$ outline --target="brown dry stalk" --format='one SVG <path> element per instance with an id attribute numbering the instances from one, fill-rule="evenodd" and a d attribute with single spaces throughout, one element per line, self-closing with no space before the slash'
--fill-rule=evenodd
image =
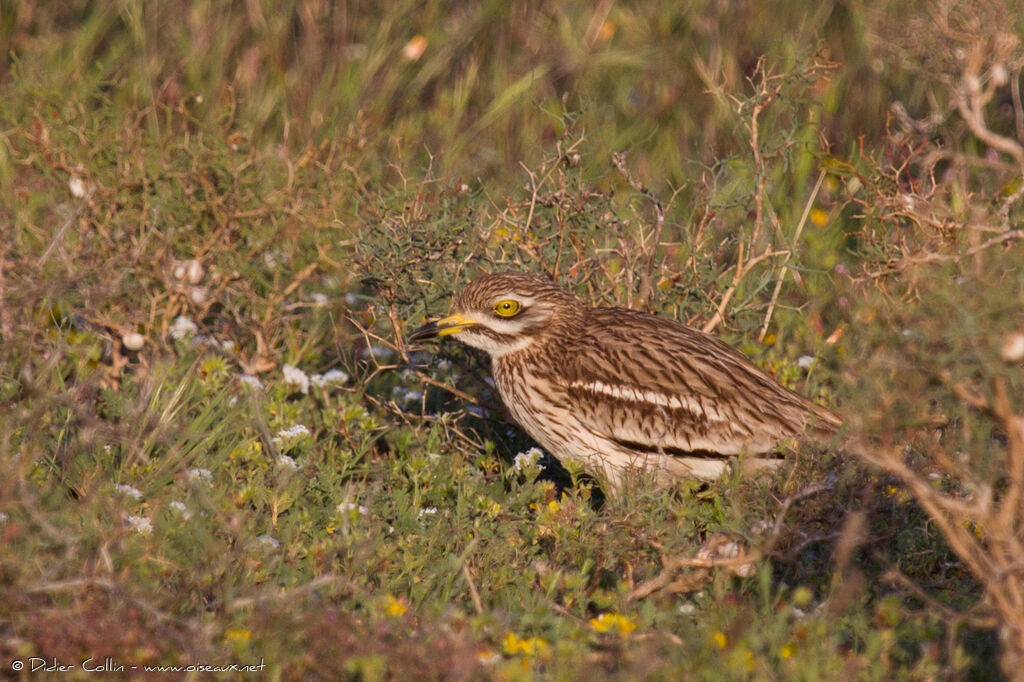
<path id="1" fill-rule="evenodd" d="M 786 497 L 782 502 L 773 522 L 769 535 L 760 545 L 749 550 L 740 549 L 734 556 L 724 555 L 718 551 L 731 544 L 739 544 L 727 535 L 714 535 L 705 542 L 695 557 L 677 556 L 663 557 L 663 568 L 657 575 L 636 586 L 626 597 L 626 601 L 636 601 L 662 591 L 673 593 L 689 592 L 699 589 L 710 580 L 711 568 L 724 568 L 739 572 L 759 561 L 771 553 L 781 536 L 786 516 L 795 503 L 805 498 L 831 489 L 835 483 L 831 480 L 808 486 Z M 677 579 L 676 573 L 685 568 L 699 569 Z"/>
<path id="2" fill-rule="evenodd" d="M 996 617 L 1000 626 L 1003 643 L 1002 667 L 1010 676 L 1019 675 L 1024 658 L 1024 503 L 1024 417 L 1013 412 L 1004 377 L 996 377 L 993 382 L 993 398 L 991 402 L 978 391 L 960 384 L 952 385 L 953 393 L 973 409 L 986 412 L 1000 422 L 1006 434 L 1006 485 L 1000 496 L 993 495 L 990 486 L 976 486 L 974 497 L 967 499 L 937 490 L 926 476 L 912 469 L 904 460 L 904 448 L 900 446 L 881 447 L 862 441 L 851 442 L 851 449 L 857 456 L 896 477 L 905 485 L 943 535 L 950 547 L 985 588 L 985 599 L 980 606 L 983 614 L 987 611 Z M 973 478 L 947 458 L 934 458 L 934 463 L 957 480 L 969 483 Z"/>
<path id="3" fill-rule="evenodd" d="M 762 327 L 758 335 L 759 342 L 765 338 L 783 284 L 789 268 L 789 263 L 810 213 L 815 200 L 820 190 L 827 172 L 823 168 L 819 174 L 817 181 L 805 205 L 803 213 L 795 231 L 790 248 L 787 253 L 779 274 Z"/>
<path id="4" fill-rule="evenodd" d="M 730 302 L 743 278 L 759 263 L 768 258 L 786 254 L 788 250 L 779 250 L 773 251 L 767 246 L 765 252 L 758 256 L 745 262 L 743 260 L 743 245 L 741 241 L 739 248 L 733 281 L 722 297 L 712 317 L 701 329 L 708 334 L 723 321 L 725 316 L 725 310 Z"/>
<path id="5" fill-rule="evenodd" d="M 665 219 L 664 207 L 661 201 L 642 183 L 633 177 L 626 164 L 626 156 L 624 152 L 612 152 L 611 157 L 612 165 L 635 191 L 650 199 L 654 207 L 655 213 L 655 224 L 649 241 L 641 228 L 641 249 L 644 253 L 644 267 L 641 271 L 642 289 L 638 301 L 634 304 L 644 309 L 648 304 L 653 293 L 653 285 L 652 278 L 658 246 L 661 240 Z M 627 290 L 631 296 L 633 288 L 631 281 Z M 626 274 L 631 277 L 631 273 Z"/>

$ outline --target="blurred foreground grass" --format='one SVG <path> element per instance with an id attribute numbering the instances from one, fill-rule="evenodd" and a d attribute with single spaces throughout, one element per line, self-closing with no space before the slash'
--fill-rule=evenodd
<path id="1" fill-rule="evenodd" d="M 33 656 L 79 667 L 86 658 L 139 666 L 152 664 L 259 665 L 279 679 L 622 677 L 705 679 L 926 679 L 993 676 L 1018 624 L 990 605 L 999 589 L 957 550 L 974 537 L 981 553 L 1016 549 L 971 512 L 973 501 L 1011 495 L 1012 422 L 989 404 L 1021 410 L 1022 300 L 1020 50 L 1013 7 L 828 3 L 771 10 L 756 3 L 693 3 L 685 8 L 609 3 L 405 3 L 393 8 L 300 1 L 272 3 L 21 3 L 0 8 L 5 103 L 0 111 L 0 541 L 0 651 L 4 665 Z M 595 304 L 628 305 L 715 329 L 788 384 L 837 407 L 850 418 L 849 437 L 879 453 L 899 446 L 932 488 L 962 505 L 953 525 L 970 533 L 950 546 L 902 481 L 824 447 L 800 446 L 780 480 L 728 480 L 664 491 L 642 484 L 611 500 L 547 460 L 514 457 L 532 445 L 504 421 L 481 359 L 452 344 L 409 353 L 402 330 L 445 309 L 450 292 L 476 272 L 500 268 L 545 271 Z M 764 546 L 769 556 L 740 571 L 701 568 L 698 551 L 720 537 L 740 553 Z"/>

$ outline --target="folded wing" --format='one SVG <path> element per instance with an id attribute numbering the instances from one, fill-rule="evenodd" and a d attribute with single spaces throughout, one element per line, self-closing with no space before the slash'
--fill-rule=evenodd
<path id="1" fill-rule="evenodd" d="M 578 340 L 583 347 L 570 354 L 563 387 L 579 410 L 575 415 L 587 429 L 625 447 L 644 452 L 720 458 L 742 454 L 773 453 L 780 439 L 805 433 L 808 429 L 832 431 L 842 423 L 834 413 L 779 385 L 739 351 L 714 336 L 665 319 L 626 309 L 588 309 L 590 338 Z"/>

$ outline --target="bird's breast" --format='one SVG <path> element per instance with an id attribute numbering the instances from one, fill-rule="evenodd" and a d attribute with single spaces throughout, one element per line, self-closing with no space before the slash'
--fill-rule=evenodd
<path id="1" fill-rule="evenodd" d="M 527 433 L 545 448 L 557 455 L 565 451 L 565 444 L 580 437 L 571 431 L 572 412 L 566 391 L 561 387 L 554 374 L 544 371 L 542 364 L 520 354 L 512 354 L 492 361 L 492 373 L 503 402 L 513 418 Z"/>

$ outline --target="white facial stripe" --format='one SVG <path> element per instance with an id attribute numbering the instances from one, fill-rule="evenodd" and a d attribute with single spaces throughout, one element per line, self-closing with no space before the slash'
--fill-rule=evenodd
<path id="1" fill-rule="evenodd" d="M 523 325 L 521 322 L 517 321 L 515 317 L 511 318 L 505 318 L 491 317 L 486 320 L 483 325 L 497 333 L 507 335 L 514 335 L 522 331 Z"/>
<path id="2" fill-rule="evenodd" d="M 476 331 L 471 327 L 456 334 L 457 339 L 468 345 L 486 352 L 493 358 L 499 357 L 507 353 L 517 351 L 525 348 L 532 343 L 533 339 L 527 336 L 517 338 L 514 342 L 499 341 L 490 336 Z M 489 323 L 490 327 L 497 327 Z"/>
<path id="3" fill-rule="evenodd" d="M 697 415 L 703 416 L 712 421 L 726 421 L 726 419 L 713 404 L 703 405 L 699 400 L 686 396 L 665 394 L 652 391 L 640 390 L 633 387 L 620 385 L 611 385 L 598 381 L 592 382 L 573 382 L 570 387 L 610 396 L 619 399 L 639 403 L 652 404 L 671 409 L 682 409 Z"/>

